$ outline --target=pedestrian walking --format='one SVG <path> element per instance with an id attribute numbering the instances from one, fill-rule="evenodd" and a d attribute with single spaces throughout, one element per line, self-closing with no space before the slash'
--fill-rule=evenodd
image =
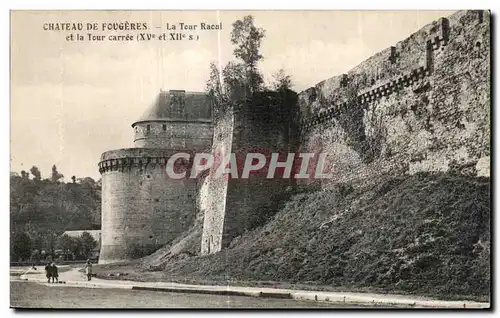
<path id="1" fill-rule="evenodd" d="M 54 264 L 56 263 L 53 263 L 51 264 L 52 268 L 52 283 L 54 283 L 54 279 L 57 284 L 58 282 L 58 267 Z"/>
<path id="2" fill-rule="evenodd" d="M 88 259 L 86 264 L 85 267 L 85 271 L 87 278 L 88 281 L 90 281 L 92 276 L 92 264 L 90 260 L 91 259 Z"/>
<path id="3" fill-rule="evenodd" d="M 45 267 L 45 269 L 47 281 L 49 284 L 51 281 L 52 273 L 52 269 L 50 265 L 50 263 L 47 263 Z"/>

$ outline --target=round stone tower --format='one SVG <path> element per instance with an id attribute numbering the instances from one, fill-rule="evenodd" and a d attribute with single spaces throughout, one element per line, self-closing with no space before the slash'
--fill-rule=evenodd
<path id="1" fill-rule="evenodd" d="M 135 148 L 113 150 L 103 153 L 98 165 L 102 178 L 102 241 L 99 263 L 104 264 L 137 258 L 145 255 L 174 239 L 191 225 L 196 213 L 196 179 L 173 180 L 168 177 L 166 171 L 166 163 L 173 154 L 181 152 L 193 153 L 210 149 L 212 140 L 211 101 L 206 93 L 194 93 L 177 90 L 160 91 L 155 101 L 139 120 L 133 123 Z"/>

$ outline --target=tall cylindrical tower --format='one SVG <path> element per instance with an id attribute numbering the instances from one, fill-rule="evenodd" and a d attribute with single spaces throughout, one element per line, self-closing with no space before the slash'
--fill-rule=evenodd
<path id="1" fill-rule="evenodd" d="M 135 134 L 134 142 L 135 148 L 113 150 L 103 153 L 98 166 L 102 176 L 102 241 L 99 263 L 103 264 L 133 259 L 144 256 L 172 240 L 188 228 L 192 223 L 196 214 L 196 180 L 191 179 L 177 180 L 168 177 L 165 169 L 168 159 L 174 154 L 180 152 L 194 153 L 198 151 L 203 151 L 211 147 L 212 136 L 211 103 L 209 97 L 203 93 L 189 93 L 177 91 L 162 91 L 153 104 L 133 126 Z"/>

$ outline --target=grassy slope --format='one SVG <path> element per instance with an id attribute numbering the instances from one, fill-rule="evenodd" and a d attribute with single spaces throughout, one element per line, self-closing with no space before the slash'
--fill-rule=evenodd
<path id="1" fill-rule="evenodd" d="M 218 254 L 201 257 L 192 257 L 166 263 L 162 272 L 149 273 L 157 279 L 172 280 L 188 277 L 192 280 L 235 281 L 276 281 L 286 283 L 337 286 L 349 290 L 362 290 L 367 287 L 394 292 L 427 294 L 439 296 L 462 295 L 489 295 L 490 180 L 441 174 L 435 175 L 421 174 L 414 176 L 381 180 L 377 185 L 354 189 L 344 186 L 330 190 L 295 195 L 267 224 L 234 240 L 231 248 Z"/>

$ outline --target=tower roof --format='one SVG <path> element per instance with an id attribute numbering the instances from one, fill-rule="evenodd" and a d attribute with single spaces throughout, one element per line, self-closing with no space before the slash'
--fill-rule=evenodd
<path id="1" fill-rule="evenodd" d="M 206 121 L 212 119 L 211 112 L 211 101 L 208 94 L 204 92 L 187 92 L 183 90 L 174 90 L 164 91 L 162 90 L 157 96 L 154 102 L 132 126 L 133 127 L 140 122 L 157 121 L 197 121 L 201 120 Z"/>

